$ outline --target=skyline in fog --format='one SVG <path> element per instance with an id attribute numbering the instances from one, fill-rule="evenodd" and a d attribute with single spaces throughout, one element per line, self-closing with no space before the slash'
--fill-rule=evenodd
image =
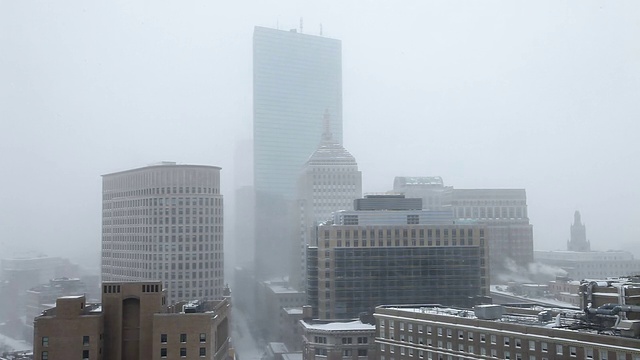
<path id="1" fill-rule="evenodd" d="M 237 145 L 252 137 L 252 34 L 255 25 L 319 35 L 321 23 L 324 36 L 342 40 L 344 146 L 354 155 L 362 172 L 364 193 L 392 190 L 394 176 L 441 176 L 447 186 L 458 188 L 525 188 L 536 250 L 565 250 L 574 211 L 579 209 L 593 250 L 622 249 L 633 251 L 640 233 L 637 206 L 640 192 L 634 186 L 639 174 L 636 164 L 640 89 L 639 2 L 545 1 L 515 4 L 508 1 L 403 3 L 401 7 L 371 3 L 240 2 L 223 6 L 199 1 L 176 4 L 144 2 L 83 3 L 13 2 L 0 0 L 0 152 L 4 155 L 0 191 L 0 257 L 32 250 L 55 256 L 80 257 L 100 252 L 101 175 L 164 161 L 222 166 L 222 193 L 225 198 L 225 247 L 230 248 L 235 188 L 248 184 L 245 160 L 236 164 Z"/>

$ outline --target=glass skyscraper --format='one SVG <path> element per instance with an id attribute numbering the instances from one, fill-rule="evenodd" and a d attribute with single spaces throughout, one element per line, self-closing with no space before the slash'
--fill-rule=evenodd
<path id="1" fill-rule="evenodd" d="M 342 89 L 341 44 L 339 40 L 299 33 L 295 30 L 285 31 L 260 27 L 255 27 L 253 42 L 253 102 L 254 180 L 256 212 L 255 216 L 256 266 L 257 273 L 262 277 L 289 273 L 293 254 L 289 251 L 293 243 L 291 237 L 295 224 L 292 207 L 296 196 L 296 183 L 305 163 L 317 148 L 321 140 L 323 131 L 323 117 L 326 112 L 330 115 L 333 138 L 337 143 L 342 144 Z"/>
<path id="2" fill-rule="evenodd" d="M 341 44 L 339 40 L 299 33 L 295 30 L 285 31 L 260 27 L 256 27 L 254 33 L 253 52 L 253 91 L 254 113 L 253 129 L 254 145 L 254 177 L 256 190 L 260 192 L 264 191 L 290 198 L 294 197 L 297 177 L 305 163 L 318 146 L 323 132 L 323 115 L 327 110 L 330 115 L 334 140 L 342 145 L 342 89 Z"/>

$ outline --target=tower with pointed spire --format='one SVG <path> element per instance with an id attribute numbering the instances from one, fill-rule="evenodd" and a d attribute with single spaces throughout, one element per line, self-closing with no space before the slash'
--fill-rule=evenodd
<path id="1" fill-rule="evenodd" d="M 567 248 L 569 251 L 586 252 L 591 251 L 590 246 L 590 242 L 586 238 L 586 229 L 585 225 L 581 221 L 581 216 L 580 212 L 576 210 L 574 214 L 574 222 L 570 228 L 570 239 L 567 244 Z"/>
<path id="2" fill-rule="evenodd" d="M 333 137 L 331 126 L 331 117 L 328 109 L 326 109 L 323 118 L 323 131 L 320 143 L 315 151 L 306 162 L 298 181 L 298 187 L 299 235 L 295 245 L 296 257 L 301 261 L 295 261 L 291 276 L 293 285 L 303 285 L 306 269 L 306 247 L 311 243 L 313 230 L 318 223 L 328 220 L 333 212 L 340 210 L 349 210 L 353 208 L 353 201 L 362 196 L 362 177 L 355 158 Z"/>

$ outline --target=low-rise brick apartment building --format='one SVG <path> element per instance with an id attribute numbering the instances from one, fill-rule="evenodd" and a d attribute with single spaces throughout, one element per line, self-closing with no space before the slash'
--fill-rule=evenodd
<path id="1" fill-rule="evenodd" d="M 229 350 L 229 329 L 228 318 L 230 311 L 229 300 L 181 302 L 167 307 L 165 291 L 160 281 L 146 282 L 103 282 L 102 304 L 87 304 L 84 295 L 57 298 L 56 307 L 48 310 L 34 320 L 34 358 L 39 360 L 60 359 L 88 359 L 92 360 L 129 359 L 135 360 L 158 359 L 227 359 Z"/>

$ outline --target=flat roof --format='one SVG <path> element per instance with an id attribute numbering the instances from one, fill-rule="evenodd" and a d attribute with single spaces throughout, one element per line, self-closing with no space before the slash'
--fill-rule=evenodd
<path id="1" fill-rule="evenodd" d="M 324 321 L 316 320 L 312 320 L 310 323 L 306 321 L 302 321 L 303 326 L 307 329 L 311 330 L 322 331 L 375 331 L 375 325 L 363 323 L 359 320 L 343 321 L 329 321 L 331 320 Z"/>

